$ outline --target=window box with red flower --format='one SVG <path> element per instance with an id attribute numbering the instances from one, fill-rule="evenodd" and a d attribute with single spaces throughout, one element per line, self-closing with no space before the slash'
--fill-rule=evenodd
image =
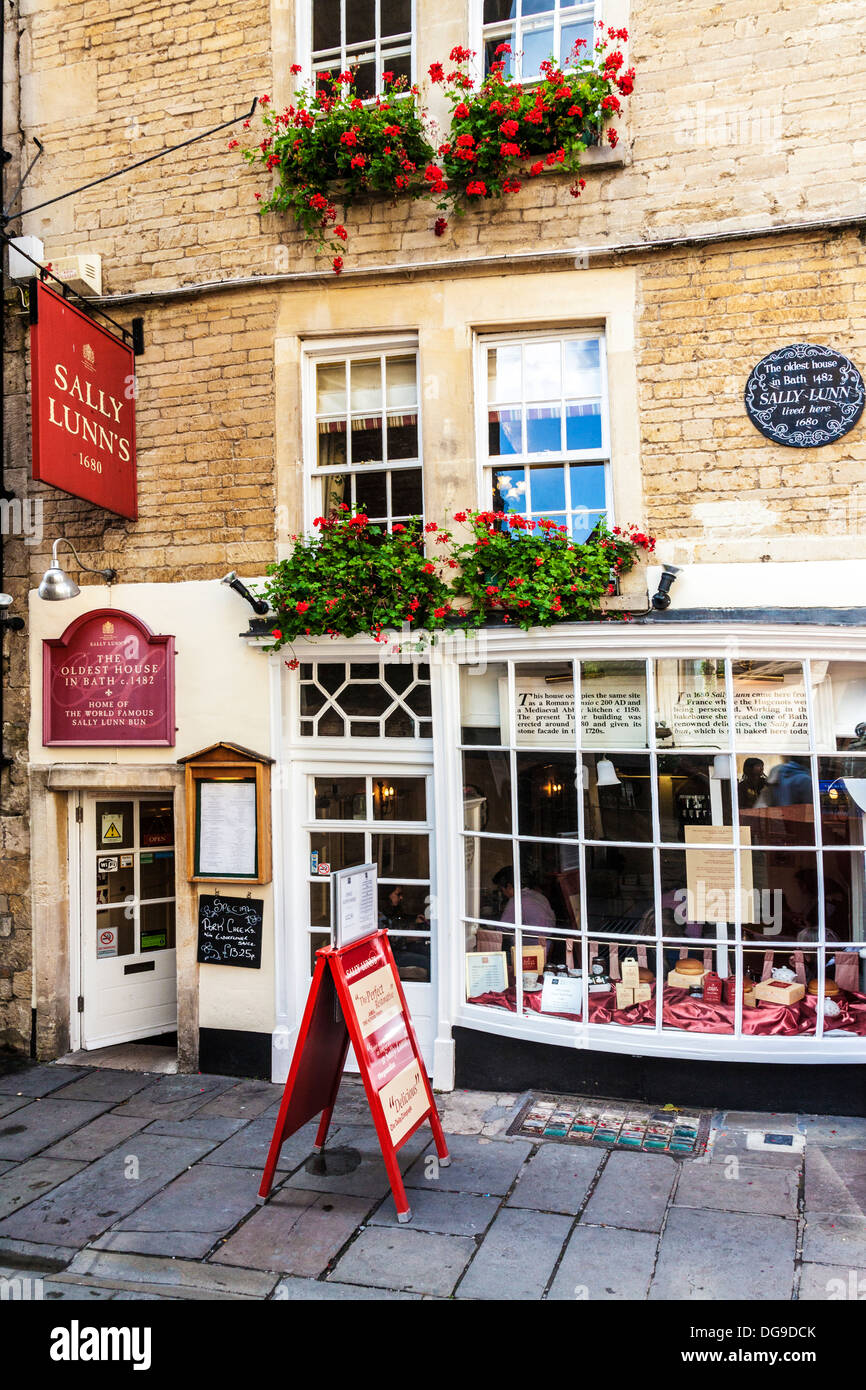
<path id="1" fill-rule="evenodd" d="M 654 539 L 632 527 L 607 531 L 601 523 L 583 545 L 574 542 L 565 526 L 545 518 L 527 518 L 511 512 L 478 511 L 454 516 L 469 532 L 467 541 L 454 545 L 451 554 L 459 566 L 454 591 L 470 599 L 470 607 L 462 614 L 467 625 L 478 626 L 497 620 L 527 629 L 565 621 L 585 621 L 603 613 L 617 590 L 619 578 L 628 574 L 654 547 Z"/>
<path id="2" fill-rule="evenodd" d="M 260 212 L 291 212 L 304 235 L 332 255 L 334 272 L 341 273 L 347 239 L 346 214 L 353 205 L 369 197 L 400 199 L 427 195 L 430 185 L 424 174 L 435 155 L 427 135 L 417 87 L 409 87 L 405 77 L 392 78 L 385 95 L 366 102 L 356 95 L 352 71 L 330 76 L 319 74 L 316 89 L 298 88 L 294 101 L 281 113 L 274 111 L 268 97 L 261 98 L 264 137 L 259 144 L 242 152 L 251 165 L 261 165 L 276 178 L 270 195 L 259 199 Z"/>
<path id="3" fill-rule="evenodd" d="M 475 55 L 462 47 L 452 50 L 450 72 L 436 64 L 429 70 L 432 82 L 442 82 L 453 113 L 449 137 L 439 148 L 441 169 L 439 206 L 461 212 L 472 204 L 517 193 L 525 182 L 552 171 L 570 174 L 572 195 L 579 196 L 585 184 L 580 171 L 589 147 L 611 150 L 620 142 L 615 122 L 623 111 L 623 99 L 633 90 L 634 70 L 624 68 L 625 59 L 617 42 L 627 39 L 627 31 L 599 28 L 591 52 L 584 39 L 578 39 L 562 68 L 552 58 L 541 61 L 539 79 L 526 87 L 508 75 L 509 44 L 499 44 L 482 83 L 476 90 L 469 69 Z"/>

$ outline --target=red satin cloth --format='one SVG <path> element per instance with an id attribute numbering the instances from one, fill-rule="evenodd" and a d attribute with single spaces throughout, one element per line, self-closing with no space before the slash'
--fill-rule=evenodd
<path id="1" fill-rule="evenodd" d="M 731 1034 L 734 1030 L 734 1004 L 710 1004 L 691 997 L 687 991 L 664 986 L 663 1025 L 670 1028 L 712 1034 Z M 809 995 L 791 1006 L 775 1005 L 760 1000 L 756 1008 L 743 1008 L 742 1033 L 746 1036 L 789 1036 L 814 1034 L 816 1029 L 817 998 Z M 621 1011 L 615 1007 L 615 990 L 589 995 L 589 1019 L 590 1023 L 655 1026 L 655 999 Z M 841 1014 L 824 1019 L 824 1032 L 843 1030 L 866 1038 L 866 995 L 848 992 L 837 997 Z M 514 986 L 504 993 L 491 992 L 469 999 L 470 1003 L 516 1012 L 516 991 Z M 541 992 L 524 995 L 524 1010 L 540 1013 Z M 578 1016 L 571 1014 L 544 1015 L 580 1021 Z"/>

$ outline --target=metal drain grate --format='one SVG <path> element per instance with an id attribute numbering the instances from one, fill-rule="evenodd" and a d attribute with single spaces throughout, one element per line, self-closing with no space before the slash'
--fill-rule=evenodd
<path id="1" fill-rule="evenodd" d="M 653 1106 L 585 1098 L 555 1096 L 541 1093 L 530 1095 L 507 1130 L 509 1136 L 648 1153 L 661 1153 L 680 1158 L 700 1157 L 706 1151 L 711 1119 L 711 1112 L 674 1109 L 656 1110 Z"/>

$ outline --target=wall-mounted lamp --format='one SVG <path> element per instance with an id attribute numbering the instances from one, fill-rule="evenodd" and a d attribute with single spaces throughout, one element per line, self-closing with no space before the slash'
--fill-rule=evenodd
<path id="1" fill-rule="evenodd" d="M 50 601 L 57 601 L 77 597 L 80 592 L 79 586 L 65 572 L 60 566 L 57 556 L 58 547 L 62 542 L 70 547 L 81 570 L 101 575 L 106 584 L 112 584 L 117 578 L 117 572 L 114 568 L 97 569 L 87 566 L 81 561 L 75 548 L 66 538 L 60 537 L 53 542 L 51 565 L 44 575 L 37 591 L 41 598 Z"/>
<path id="2" fill-rule="evenodd" d="M 652 599 L 652 607 L 658 611 L 664 611 L 669 608 L 671 602 L 670 590 L 676 578 L 680 572 L 680 568 L 669 564 L 664 564 L 658 588 Z"/>
<path id="3" fill-rule="evenodd" d="M 9 616 L 6 611 L 13 603 L 13 596 L 5 593 L 0 593 L 0 630 L 19 631 L 23 630 L 25 624 L 23 618 L 16 616 Z"/>
<path id="4" fill-rule="evenodd" d="M 267 601 L 255 597 L 233 571 L 227 574 L 220 582 L 225 584 L 249 603 L 255 613 L 260 616 L 266 615 L 270 609 Z"/>

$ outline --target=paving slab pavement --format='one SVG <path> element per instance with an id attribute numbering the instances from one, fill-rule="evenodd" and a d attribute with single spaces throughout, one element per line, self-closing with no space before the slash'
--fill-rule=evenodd
<path id="1" fill-rule="evenodd" d="M 411 1206 L 411 1224 L 413 1228 L 437 1234 L 475 1236 L 483 1234 L 499 1210 L 500 1200 L 495 1197 L 435 1190 L 418 1188 L 406 1190 Z M 394 1197 L 389 1193 L 369 1220 L 369 1225 L 399 1226 Z"/>
<path id="2" fill-rule="evenodd" d="M 665 1212 L 683 1163 L 661 1154 L 626 1153 L 610 1152 L 598 1182 L 587 1205 L 584 1215 L 587 1223 L 647 1231 L 660 1231 Z"/>
<path id="3" fill-rule="evenodd" d="M 0 1178 L 0 1218 L 10 1215 L 20 1207 L 28 1204 L 74 1175 L 85 1166 L 84 1162 L 38 1157 L 16 1165 L 13 1170 Z"/>
<path id="4" fill-rule="evenodd" d="M 457 1297 L 487 1300 L 534 1301 L 540 1299 L 553 1272 L 572 1224 L 569 1217 L 516 1208 L 505 1208 L 500 1211 L 457 1290 Z"/>
<path id="5" fill-rule="evenodd" d="M 401 1226 L 394 1229 L 371 1227 L 364 1229 L 336 1265 L 330 1278 L 338 1281 L 378 1287 L 383 1290 L 394 1288 L 409 1292 L 433 1294 L 445 1298 L 451 1294 L 458 1279 L 476 1250 L 476 1244 L 471 1238 L 436 1234 L 413 1230 Z"/>
<path id="6" fill-rule="evenodd" d="M 454 1299 L 461 1301 L 832 1300 L 866 1296 L 866 1122 L 845 1117 L 729 1112 L 715 1116 L 706 1160 L 679 1159 L 510 1137 L 505 1132 L 525 1096 L 460 1091 L 441 1099 L 452 1163 L 442 1168 L 425 1126 L 398 1154 L 414 1218 L 400 1225 L 361 1082 L 344 1077 L 323 1164 L 313 1156 L 314 1121 L 289 1138 L 282 1151 L 271 1200 L 260 1207 L 256 1198 L 282 1089 L 267 1083 L 220 1076 L 164 1075 L 40 1064 L 0 1077 L 0 1279 L 38 1279 L 45 1300 L 256 1300 L 315 1301 Z M 766 1132 L 790 1139 L 790 1144 L 765 1145 Z"/>
<path id="7" fill-rule="evenodd" d="M 205 1141 L 180 1140 L 162 1136 L 139 1135 L 134 1138 L 135 1153 L 127 1155 L 118 1149 L 91 1164 L 53 1190 L 0 1222 L 0 1237 L 9 1236 L 56 1244 L 67 1243 L 83 1246 L 126 1214 L 142 1204 L 181 1172 L 202 1157 L 209 1147 Z"/>
<path id="8" fill-rule="evenodd" d="M 798 1172 L 787 1169 L 762 1167 L 760 1163 L 739 1161 L 733 1164 L 726 1161 L 705 1162 L 699 1161 L 683 1163 L 674 1199 L 675 1206 L 781 1216 L 797 1219 L 799 1187 Z"/>
<path id="9" fill-rule="evenodd" d="M 822 1143 L 808 1146 L 805 1167 L 805 1201 L 807 1210 L 840 1213 L 862 1217 L 866 1216 L 866 1149 L 856 1149 L 845 1147 L 825 1147 Z"/>
<path id="10" fill-rule="evenodd" d="M 0 1095 L 17 1096 L 41 1097 L 68 1085 L 77 1079 L 92 1074 L 88 1068 L 59 1066 L 53 1063 L 25 1066 L 0 1074 Z"/>
<path id="11" fill-rule="evenodd" d="M 256 1170 L 245 1168 L 228 1168 L 220 1170 L 218 1183 L 214 1183 L 214 1171 L 201 1164 L 190 1168 L 92 1242 L 94 1248 L 151 1254 L 203 1258 L 216 1242 L 256 1208 L 256 1196 L 261 1174 Z"/>
<path id="12" fill-rule="evenodd" d="M 211 1256 L 214 1263 L 269 1270 L 312 1278 L 324 1273 L 342 1248 L 351 1238 L 370 1210 L 370 1200 L 340 1194 L 320 1193 L 283 1187 Z"/>
<path id="13" fill-rule="evenodd" d="M 645 1300 L 652 1280 L 658 1244 L 656 1234 L 580 1224 L 575 1227 L 568 1241 L 547 1297 L 554 1301 L 584 1301 Z"/>
<path id="14" fill-rule="evenodd" d="M 742 1301 L 791 1300 L 793 1292 L 795 1271 L 794 1263 L 797 1231 L 796 1222 L 779 1217 L 717 1211 L 712 1213 L 686 1208 L 674 1208 L 668 1216 L 656 1270 L 649 1294 L 650 1300 L 727 1300 Z"/>
<path id="15" fill-rule="evenodd" d="M 26 1159 L 47 1148 L 68 1134 L 80 1128 L 110 1107 L 110 1102 L 69 1101 L 49 1096 L 45 1099 L 38 1099 L 0 1121 L 0 1158 L 16 1160 Z"/>
<path id="16" fill-rule="evenodd" d="M 105 1113 L 68 1135 L 59 1142 L 44 1150 L 42 1156 L 47 1158 L 80 1160 L 84 1162 L 94 1161 L 121 1145 L 133 1135 L 146 1126 L 147 1122 L 141 1118 Z"/>
<path id="17" fill-rule="evenodd" d="M 538 1210 L 576 1215 L 581 1209 L 605 1159 L 605 1154 L 598 1148 L 549 1143 L 539 1146 L 538 1151 L 524 1164 L 508 1201 L 509 1206 L 526 1207 Z"/>

